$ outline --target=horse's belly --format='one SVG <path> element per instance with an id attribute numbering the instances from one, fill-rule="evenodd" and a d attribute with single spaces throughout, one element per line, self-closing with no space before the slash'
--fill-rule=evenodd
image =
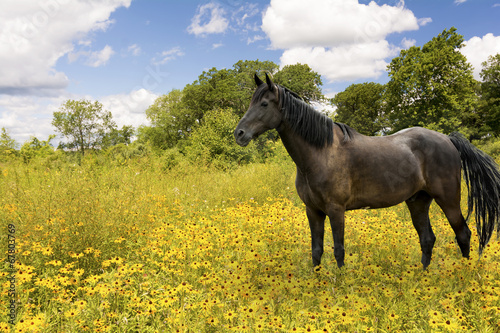
<path id="1" fill-rule="evenodd" d="M 377 183 L 365 182 L 363 186 L 352 190 L 350 199 L 346 206 L 346 210 L 351 210 L 364 208 L 371 209 L 391 207 L 400 203 L 408 199 L 417 192 L 422 189 L 423 183 L 417 176 L 410 180 L 407 176 L 406 181 L 396 179 L 392 179 L 383 183 Z"/>

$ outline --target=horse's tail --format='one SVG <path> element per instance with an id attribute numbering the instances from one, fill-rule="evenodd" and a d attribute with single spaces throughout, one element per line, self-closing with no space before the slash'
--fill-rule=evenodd
<path id="1" fill-rule="evenodd" d="M 461 134 L 454 132 L 448 136 L 460 154 L 463 174 L 468 190 L 468 212 L 466 220 L 468 220 L 473 210 L 475 209 L 476 226 L 479 239 L 479 253 L 481 254 L 491 237 L 495 229 L 500 230 L 500 172 L 497 164 L 491 157 L 474 146 Z"/>

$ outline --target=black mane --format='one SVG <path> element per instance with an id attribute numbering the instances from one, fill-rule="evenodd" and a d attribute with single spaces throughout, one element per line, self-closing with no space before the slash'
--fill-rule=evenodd
<path id="1" fill-rule="evenodd" d="M 334 139 L 333 132 L 334 123 L 340 127 L 344 135 L 343 143 L 350 140 L 354 131 L 351 127 L 341 123 L 336 123 L 324 114 L 314 109 L 295 93 L 284 87 L 278 85 L 280 107 L 285 119 L 290 125 L 292 130 L 299 135 L 310 144 L 316 147 L 321 148 L 327 145 L 331 145 Z"/>

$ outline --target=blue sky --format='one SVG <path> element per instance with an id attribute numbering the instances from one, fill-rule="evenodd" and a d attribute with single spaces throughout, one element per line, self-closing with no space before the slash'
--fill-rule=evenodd
<path id="1" fill-rule="evenodd" d="M 475 76 L 479 79 L 480 64 L 490 55 L 500 53 L 500 0 L 409 0 L 405 1 L 319 0 L 258 0 L 254 1 L 232 0 L 171 0 L 167 1 L 151 0 L 5 0 L 0 4 L 0 127 L 5 127 L 20 144 L 33 136 L 44 139 L 55 132 L 51 125 L 52 115 L 67 99 L 85 99 L 98 100 L 111 112 L 119 126 L 126 125 L 138 126 L 147 122 L 144 111 L 160 95 L 194 82 L 203 71 L 212 68 L 230 68 L 239 60 L 270 60 L 281 66 L 296 63 L 307 63 L 322 76 L 324 93 L 330 97 L 353 83 L 372 81 L 385 83 L 387 79 L 386 66 L 403 49 L 414 45 L 421 46 L 444 30 L 454 26 L 465 38 L 465 47 L 461 50 L 475 68 Z"/>

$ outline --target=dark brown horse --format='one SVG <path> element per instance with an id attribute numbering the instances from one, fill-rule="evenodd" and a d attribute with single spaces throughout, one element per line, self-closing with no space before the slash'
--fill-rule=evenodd
<path id="1" fill-rule="evenodd" d="M 473 146 L 460 134 L 454 133 L 449 136 L 420 127 L 409 128 L 389 136 L 373 137 L 361 135 L 347 125 L 336 123 L 310 106 L 291 91 L 273 83 L 266 73 L 266 84 L 255 75 L 257 87 L 248 110 L 234 131 L 236 142 L 244 147 L 254 138 L 268 130 L 276 128 L 284 145 L 297 167 L 296 188 L 300 197 L 305 204 L 311 232 L 313 266 L 319 265 L 323 253 L 324 223 L 326 216 L 330 219 L 334 242 L 334 254 L 339 267 L 344 266 L 344 215 L 346 210 L 389 207 L 405 201 L 410 211 L 413 224 L 419 235 L 424 270 L 430 264 L 435 238 L 429 219 L 429 207 L 433 199 L 441 207 L 455 233 L 457 242 L 464 257 L 469 257 L 471 232 L 460 210 L 462 167 L 469 192 L 468 203 L 469 215 L 475 209 L 476 224 L 479 237 L 479 251 L 481 252 L 499 224 L 500 173 L 494 160 Z"/>

